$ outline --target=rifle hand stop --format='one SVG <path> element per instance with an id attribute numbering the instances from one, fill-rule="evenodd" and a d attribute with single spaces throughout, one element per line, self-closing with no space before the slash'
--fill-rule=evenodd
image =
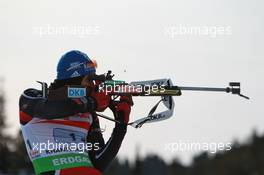
<path id="1" fill-rule="evenodd" d="M 232 94 L 236 94 L 244 98 L 249 99 L 250 99 L 250 98 L 246 96 L 241 94 L 240 82 L 230 82 L 229 85 L 231 87 L 227 87 L 226 90 L 227 93 L 231 92 Z"/>

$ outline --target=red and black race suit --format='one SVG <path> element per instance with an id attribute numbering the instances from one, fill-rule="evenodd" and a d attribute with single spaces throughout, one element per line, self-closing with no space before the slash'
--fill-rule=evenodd
<path id="1" fill-rule="evenodd" d="M 21 96 L 19 101 L 20 115 L 20 124 L 28 154 L 33 164 L 36 174 L 45 175 L 100 175 L 108 166 L 117 154 L 127 130 L 127 125 L 116 124 L 108 141 L 105 143 L 100 127 L 98 118 L 95 111 L 94 99 L 88 97 L 84 100 L 78 99 L 50 100 L 47 98 L 43 98 L 41 91 L 34 89 L 27 89 Z M 66 144 L 85 145 L 89 144 L 92 149 L 84 150 L 68 148 L 69 146 L 63 148 L 54 146 L 60 144 Z M 53 145 L 52 149 L 46 146 L 49 145 Z M 122 115 L 120 113 L 115 115 Z"/>

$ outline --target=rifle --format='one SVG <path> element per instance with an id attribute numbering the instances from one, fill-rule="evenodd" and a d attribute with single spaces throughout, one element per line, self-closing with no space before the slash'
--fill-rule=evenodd
<path id="1" fill-rule="evenodd" d="M 228 87 L 223 88 L 213 87 L 198 87 L 176 86 L 175 87 L 170 79 L 161 79 L 145 81 L 139 81 L 128 83 L 118 80 L 113 80 L 113 76 L 111 71 L 107 71 L 109 72 L 104 76 L 100 76 L 94 77 L 95 80 L 99 80 L 103 82 L 101 85 L 101 90 L 107 91 L 109 95 L 116 96 L 124 95 L 141 96 L 159 96 L 162 98 L 158 102 L 150 111 L 147 116 L 148 117 L 143 117 L 135 121 L 128 124 L 129 125 L 139 129 L 143 124 L 148 123 L 155 122 L 163 120 L 170 118 L 173 114 L 174 107 L 174 103 L 173 96 L 178 96 L 182 95 L 182 91 L 199 91 L 224 92 L 234 94 L 249 100 L 249 97 L 241 94 L 241 86 L 239 82 L 230 82 Z M 167 110 L 154 114 L 158 106 L 162 101 Z M 114 120 L 104 115 L 100 114 L 98 115 L 109 120 Z M 154 85 L 156 87 L 153 89 Z"/>
<path id="2" fill-rule="evenodd" d="M 249 100 L 249 97 L 241 94 L 241 86 L 240 82 L 230 82 L 228 87 L 198 87 L 178 86 L 174 86 L 170 79 L 160 79 L 144 81 L 137 81 L 128 83 L 124 81 L 118 80 L 113 80 L 114 74 L 113 76 L 112 71 L 109 71 L 105 74 L 99 75 L 95 75 L 90 79 L 97 82 L 97 91 L 102 91 L 111 96 L 113 101 L 117 99 L 120 95 L 143 96 L 160 96 L 161 98 L 154 107 L 153 106 L 146 117 L 141 117 L 134 121 L 126 124 L 135 128 L 140 128 L 143 124 L 147 123 L 151 123 L 168 119 L 173 115 L 174 107 L 174 103 L 173 96 L 181 96 L 183 91 L 195 91 L 218 92 L 224 92 L 234 94 Z M 87 95 L 87 90 L 85 87 L 71 86 L 67 86 L 67 92 L 62 96 L 67 96 L 67 98 L 79 98 Z M 155 114 L 155 112 L 161 102 L 167 109 L 164 111 Z M 112 118 L 100 113 L 96 114 L 101 117 L 117 123 L 121 123 L 120 122 Z M 46 83 L 38 82 L 42 84 L 42 88 L 43 94 L 47 94 Z"/>

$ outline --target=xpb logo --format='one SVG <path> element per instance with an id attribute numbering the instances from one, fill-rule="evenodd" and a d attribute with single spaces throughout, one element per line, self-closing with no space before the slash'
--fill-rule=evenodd
<path id="1" fill-rule="evenodd" d="M 84 88 L 80 88 L 68 87 L 68 98 L 80 98 L 86 96 L 86 89 Z"/>

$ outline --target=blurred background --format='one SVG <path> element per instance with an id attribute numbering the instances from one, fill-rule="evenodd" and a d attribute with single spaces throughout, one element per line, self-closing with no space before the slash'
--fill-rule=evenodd
<path id="1" fill-rule="evenodd" d="M 31 164 L 28 159 L 20 132 L 18 112 L 18 101 L 21 94 L 27 88 L 40 88 L 36 81 L 44 81 L 50 84 L 56 77 L 56 66 L 62 54 L 70 50 L 77 49 L 83 51 L 98 62 L 98 74 L 112 70 L 116 79 L 126 80 L 127 82 L 163 78 L 171 78 L 175 85 L 184 86 L 201 86 L 226 87 L 230 81 L 240 81 L 242 85 L 242 92 L 252 98 L 247 100 L 224 93 L 209 93 L 183 92 L 183 96 L 175 98 L 175 109 L 174 116 L 168 120 L 146 125 L 139 129 L 129 128 L 117 158 L 105 174 L 114 174 L 143 175 L 147 174 L 160 175 L 180 174 L 185 175 L 199 174 L 244 175 L 257 175 L 264 174 L 264 145 L 263 90 L 264 58 L 263 45 L 264 33 L 263 13 L 264 2 L 256 0 L 206 0 L 202 1 L 190 0 L 167 0 L 163 1 L 151 0 L 142 1 L 138 0 L 86 1 L 82 0 L 66 1 L 0 0 L 0 61 L 0 174 L 33 174 Z M 146 98 L 134 97 L 135 104 L 131 114 L 131 121 L 147 114 L 152 106 L 157 102 L 158 98 Z M 104 135 L 106 140 L 110 137 L 113 127 L 113 123 L 101 119 L 101 127 L 105 130 Z M 197 148 L 187 148 L 192 143 L 204 146 Z M 223 150 L 216 146 L 225 145 Z M 184 148 L 180 149 L 179 145 L 183 144 Z M 111 115 L 109 110 L 104 114 Z"/>

